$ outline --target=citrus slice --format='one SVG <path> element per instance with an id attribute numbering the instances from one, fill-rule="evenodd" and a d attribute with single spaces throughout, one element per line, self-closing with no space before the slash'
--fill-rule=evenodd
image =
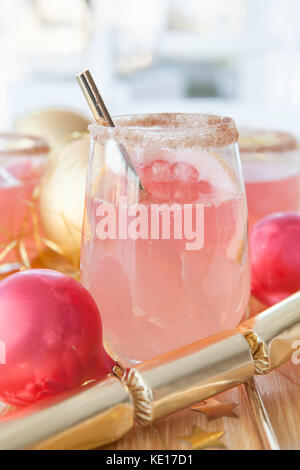
<path id="1" fill-rule="evenodd" d="M 216 203 L 228 200 L 235 196 L 239 189 L 237 179 L 233 171 L 219 155 L 215 153 L 206 151 L 197 152 L 188 150 L 180 152 L 161 151 L 151 152 L 147 150 L 142 164 L 136 165 L 143 183 L 146 189 L 155 196 L 156 190 L 161 197 L 165 187 L 165 195 L 164 200 L 172 196 L 174 189 L 177 196 L 173 199 L 178 200 L 178 194 L 180 191 L 182 198 L 182 203 L 185 203 L 184 191 L 189 195 L 191 187 L 195 194 L 199 193 L 199 202 L 208 203 Z M 209 197 L 203 197 L 203 195 L 209 195 Z"/>
<path id="2" fill-rule="evenodd" d="M 232 235 L 229 242 L 228 241 L 227 254 L 228 258 L 238 262 L 239 264 L 244 265 L 246 260 L 246 256 L 248 248 L 248 214 L 246 201 L 241 198 L 237 200 L 236 209 L 236 214 L 232 228 Z"/>
<path id="3" fill-rule="evenodd" d="M 214 152 L 202 151 L 197 152 L 188 150 L 180 152 L 162 151 L 153 151 L 147 150 L 145 154 L 144 163 L 137 166 L 143 185 L 150 194 L 153 202 L 188 204 L 195 203 L 202 204 L 206 207 L 219 207 L 224 205 L 224 210 L 218 209 L 218 219 L 214 221 L 219 239 L 217 243 L 221 243 L 225 250 L 228 257 L 243 264 L 247 246 L 247 208 L 244 196 L 238 180 L 234 172 L 220 155 Z"/>
<path id="4" fill-rule="evenodd" d="M 173 164 L 172 164 L 169 170 L 170 175 L 171 179 L 177 181 L 194 182 L 199 180 L 199 174 L 195 167 L 187 163 L 183 162 L 177 162 Z"/>

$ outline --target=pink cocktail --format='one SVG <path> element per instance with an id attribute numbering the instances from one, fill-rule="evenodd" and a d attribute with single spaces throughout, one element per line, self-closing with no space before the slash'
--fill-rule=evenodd
<path id="1" fill-rule="evenodd" d="M 299 207 L 299 156 L 298 145 L 294 137 L 286 133 L 280 132 L 252 130 L 242 130 L 239 143 L 240 148 L 247 195 L 250 227 L 266 216 L 278 212 L 291 212 L 298 211 Z"/>
<path id="2" fill-rule="evenodd" d="M 248 300 L 250 287 L 247 234 L 247 209 L 236 140 L 237 134 L 233 121 L 227 118 L 199 115 L 151 115 L 119 118 L 115 130 L 95 125 L 91 127 L 92 143 L 92 154 L 89 171 L 81 264 L 83 282 L 93 295 L 100 309 L 103 321 L 105 341 L 122 359 L 129 362 L 139 362 L 237 325 L 244 315 Z M 125 146 L 139 174 L 144 190 L 140 189 L 120 162 L 119 145 Z"/>
<path id="3" fill-rule="evenodd" d="M 30 260 L 37 254 L 36 243 L 34 237 L 39 229 L 38 224 L 38 214 L 34 199 L 34 190 L 43 173 L 47 154 L 49 149 L 46 143 L 41 139 L 19 135 L 6 134 L 0 136 L 0 254 L 1 258 L 0 265 L 0 273 L 4 274 L 23 264 L 26 259 Z"/>

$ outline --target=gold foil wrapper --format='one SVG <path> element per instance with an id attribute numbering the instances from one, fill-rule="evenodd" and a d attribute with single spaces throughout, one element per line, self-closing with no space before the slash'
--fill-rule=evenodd
<path id="1" fill-rule="evenodd" d="M 249 380 L 253 375 L 255 371 L 251 353 L 247 342 L 242 334 L 237 331 L 230 331 L 192 344 L 144 363 L 136 369 L 127 370 L 122 380 L 130 388 L 135 406 L 137 420 L 142 424 L 148 424 L 152 421 L 170 414 L 195 404 L 202 400 L 215 395 Z M 144 393 L 140 394 L 143 388 Z"/>
<path id="2" fill-rule="evenodd" d="M 146 362 L 135 368 L 123 371 L 118 368 L 118 376 L 107 379 L 66 397 L 57 397 L 55 402 L 48 400 L 35 407 L 25 409 L 2 419 L 0 423 L 0 449 L 86 449 L 93 448 L 115 441 L 124 435 L 133 425 L 134 417 L 141 424 L 146 425 L 155 420 L 173 413 L 243 383 L 249 383 L 255 374 L 267 373 L 290 359 L 294 351 L 293 346 L 294 341 L 300 340 L 300 292 L 254 318 L 245 322 L 236 330 L 228 331 L 195 343 Z"/>
<path id="3" fill-rule="evenodd" d="M 68 397 L 58 397 L 54 400 L 49 399 L 37 406 L 24 408 L 20 411 L 1 419 L 0 430 L 0 449 L 17 449 L 54 450 L 74 449 L 78 450 L 95 448 L 117 440 L 127 433 L 134 423 L 134 408 L 127 389 L 115 378 L 109 378 L 95 385 L 90 385 L 87 389 Z"/>
<path id="4" fill-rule="evenodd" d="M 244 323 L 239 327 L 239 331 L 244 334 L 250 344 L 255 364 L 257 374 L 266 374 L 289 360 L 294 352 L 299 346 L 295 343 L 300 340 L 300 292 L 289 298 Z"/>

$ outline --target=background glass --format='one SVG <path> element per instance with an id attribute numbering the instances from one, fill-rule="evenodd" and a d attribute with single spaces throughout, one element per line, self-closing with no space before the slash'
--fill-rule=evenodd
<path id="1" fill-rule="evenodd" d="M 37 253 L 34 237 L 39 224 L 37 207 L 34 198 L 34 189 L 42 177 L 46 163 L 46 157 L 50 147 L 41 139 L 28 136 L 13 134 L 0 134 L 0 274 L 7 272 L 14 268 L 14 263 L 18 263 L 23 256 L 32 259 Z"/>
<path id="2" fill-rule="evenodd" d="M 299 148 L 296 139 L 290 134 L 282 132 L 252 129 L 245 130 L 240 131 L 239 144 L 246 187 L 248 206 L 250 228 L 257 222 L 264 217 L 273 213 L 280 212 L 296 212 L 299 208 Z"/>

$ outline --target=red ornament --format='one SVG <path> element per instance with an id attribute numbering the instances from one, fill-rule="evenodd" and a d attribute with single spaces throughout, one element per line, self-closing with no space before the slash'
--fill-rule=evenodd
<path id="1" fill-rule="evenodd" d="M 73 279 L 58 272 L 47 270 L 32 270 L 13 275 L 0 283 L 0 400 L 15 405 L 26 405 L 55 394 L 80 386 L 88 380 L 98 380 L 106 376 L 112 369 L 114 362 L 104 350 L 102 342 L 102 323 L 97 305 L 87 290 Z"/>
<path id="2" fill-rule="evenodd" d="M 300 290 L 300 214 L 296 213 L 279 213 L 265 218 L 253 227 L 250 238 L 251 244 L 252 278 L 252 292 L 255 297 L 267 306 L 273 305 L 281 301 L 296 292 Z"/>

